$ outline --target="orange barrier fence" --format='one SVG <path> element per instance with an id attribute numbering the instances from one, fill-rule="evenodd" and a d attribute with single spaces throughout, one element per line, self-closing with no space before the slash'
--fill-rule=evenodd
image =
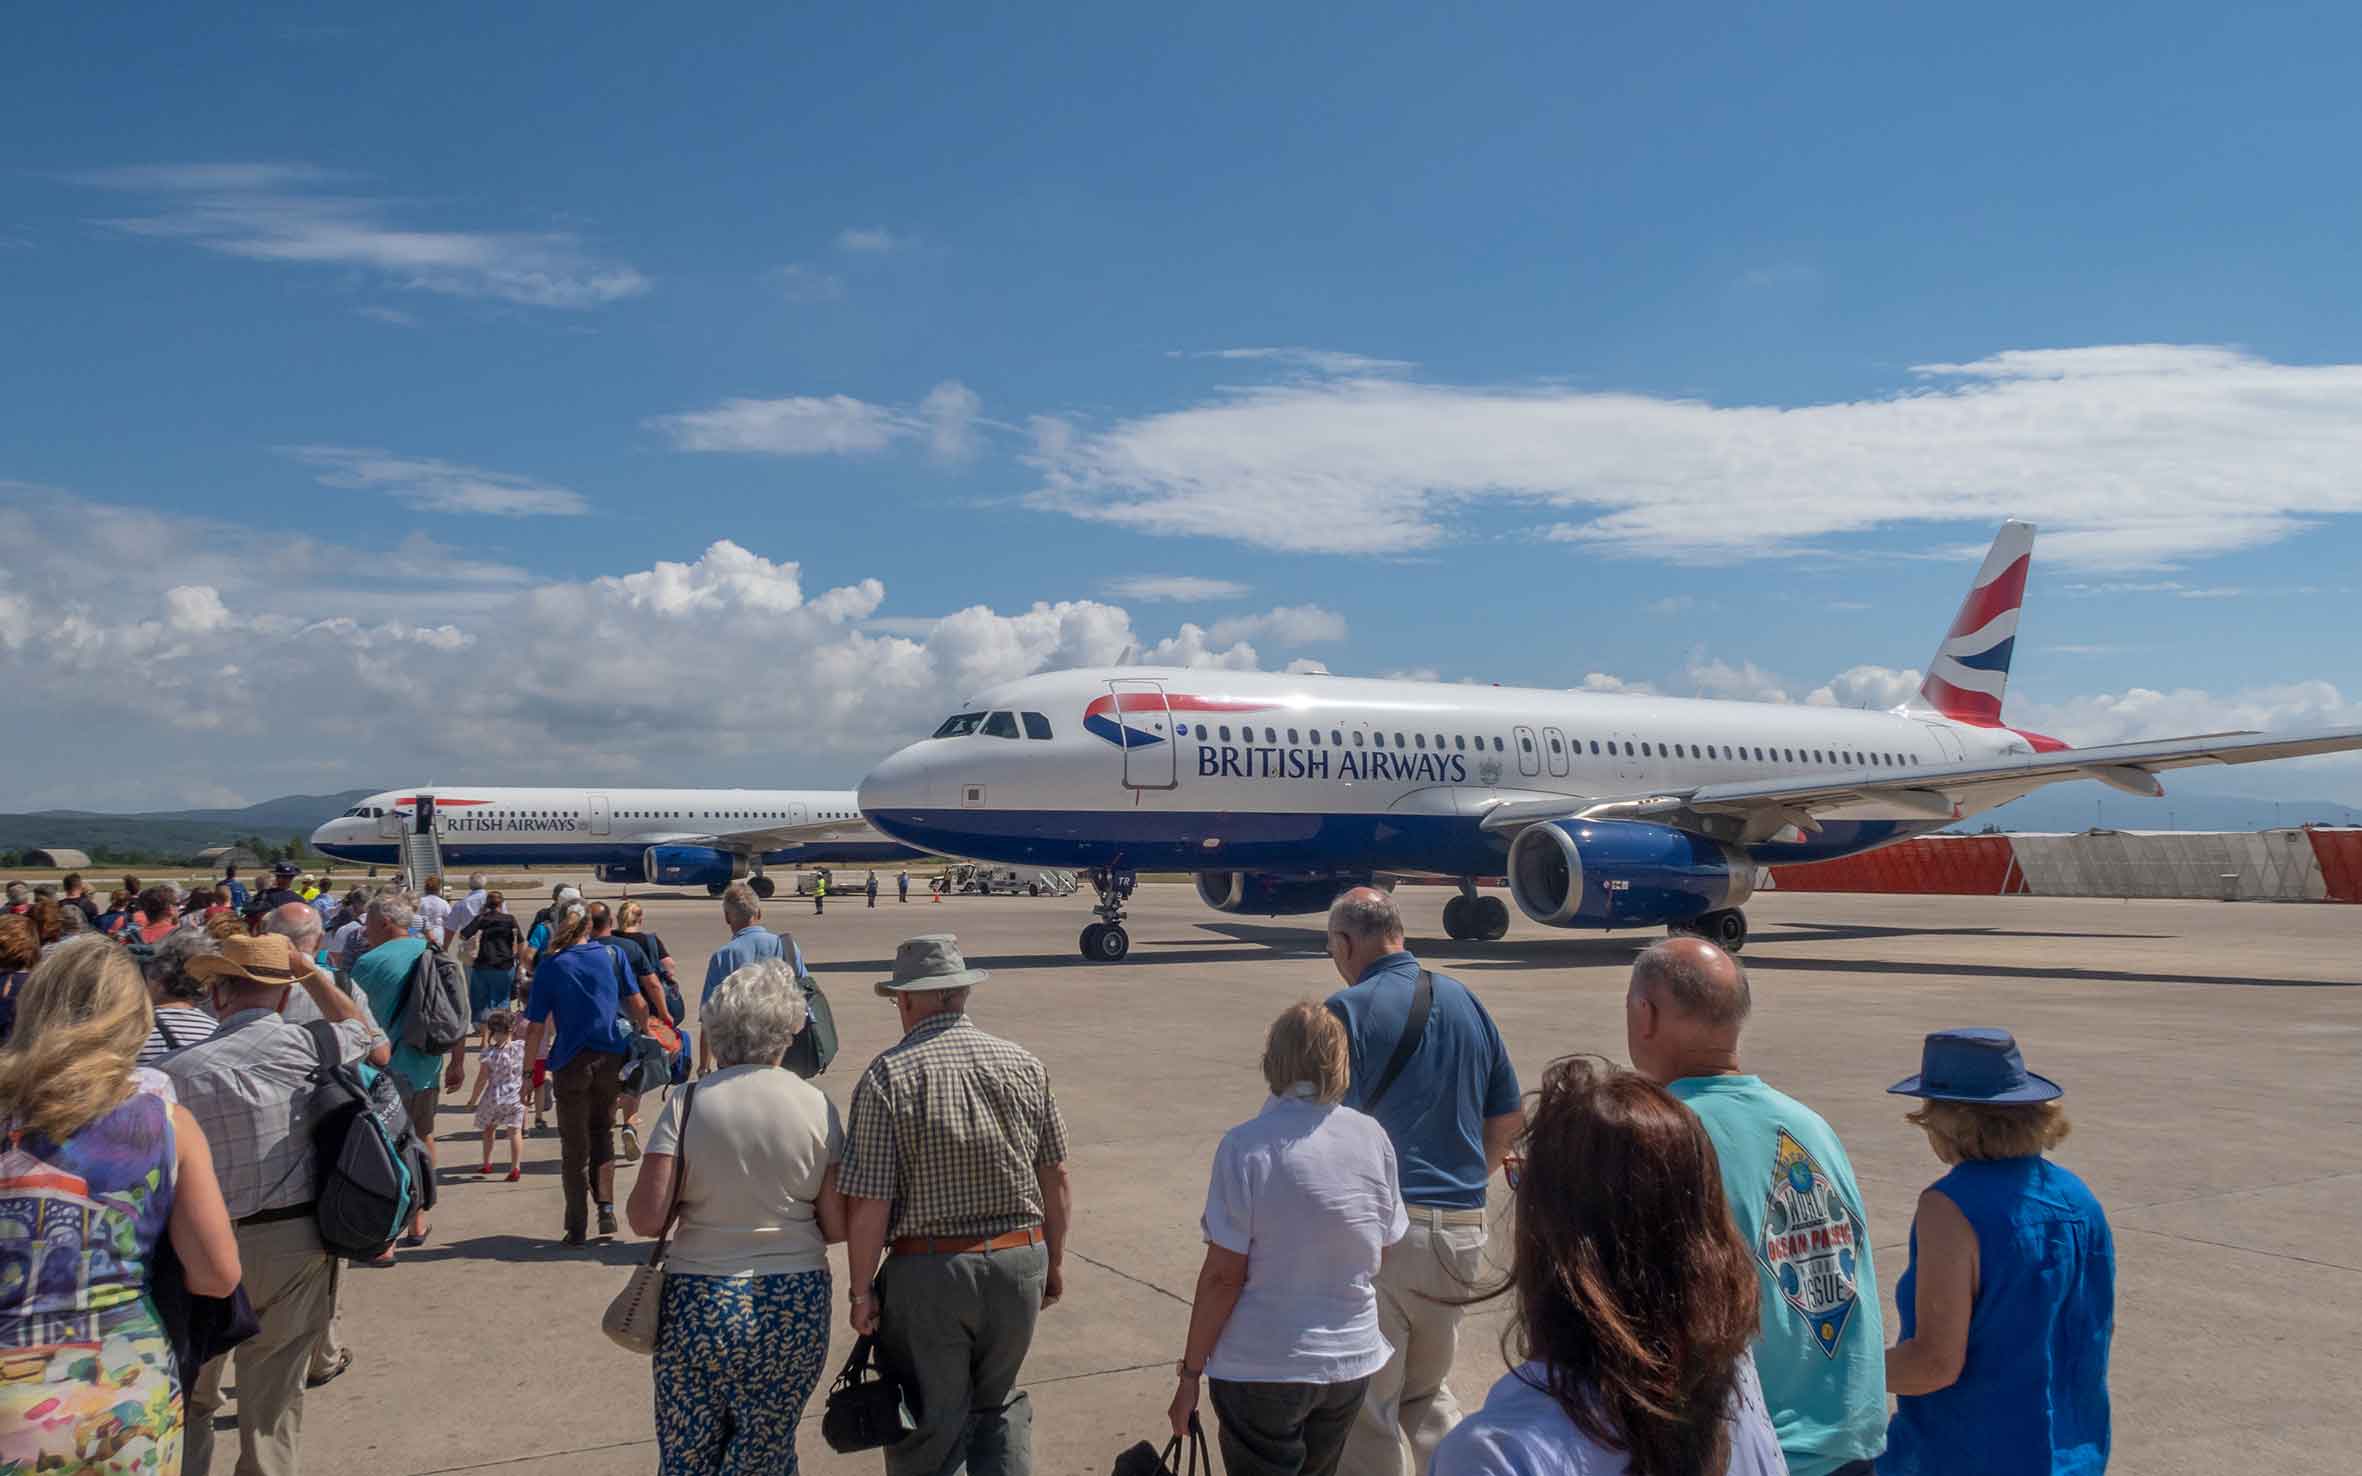
<path id="1" fill-rule="evenodd" d="M 1983 895 L 2026 894 L 2029 890 L 2022 872 L 2016 864 L 2010 838 L 2004 835 L 1916 839 L 1855 856 L 1823 862 L 1771 868 L 1774 888 L 1779 891 Z"/>
<path id="2" fill-rule="evenodd" d="M 2362 829 L 2315 829 L 2308 831 L 2326 884 L 2327 901 L 2362 904 Z"/>

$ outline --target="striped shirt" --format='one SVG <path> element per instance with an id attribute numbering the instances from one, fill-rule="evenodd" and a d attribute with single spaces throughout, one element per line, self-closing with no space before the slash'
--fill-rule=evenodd
<path id="1" fill-rule="evenodd" d="M 1038 1172 L 1067 1158 L 1066 1130 L 1042 1062 L 1020 1047 L 982 1032 L 962 1013 L 931 1015 L 875 1060 L 857 1084 L 838 1187 L 846 1196 L 893 1201 L 889 1239 L 915 1235 L 955 1238 L 992 1236 L 1041 1224 L 1045 1215 Z"/>
<path id="2" fill-rule="evenodd" d="M 170 1052 L 211 1039 L 218 1030 L 218 1023 L 210 1013 L 194 1005 L 168 1005 L 156 1009 L 154 1013 L 155 1025 L 135 1060 L 138 1066 L 152 1066 Z"/>
<path id="3" fill-rule="evenodd" d="M 203 1127 L 231 1219 L 240 1220 L 266 1210 L 296 1207 L 316 1198 L 313 1142 L 316 1054 L 310 1033 L 270 1010 L 253 1008 L 223 1019 L 213 1039 L 167 1056 L 159 1068 L 173 1081 L 180 1101 Z M 356 1020 L 336 1024 L 346 1064 L 360 1059 L 371 1048 L 368 1029 Z"/>

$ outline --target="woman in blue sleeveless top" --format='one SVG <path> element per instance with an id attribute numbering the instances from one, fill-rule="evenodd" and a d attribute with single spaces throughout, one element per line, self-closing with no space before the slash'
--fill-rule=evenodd
<path id="1" fill-rule="evenodd" d="M 2006 1030 L 1965 1029 L 1927 1035 L 1921 1073 L 1889 1089 L 1927 1102 L 1909 1117 L 1952 1170 L 1921 1195 L 1912 1233 L 1910 1266 L 1897 1287 L 1901 1341 L 1887 1352 L 1887 1382 L 1897 1401 L 1880 1476 L 2080 1476 L 2105 1470 L 2111 1444 L 2107 1373 L 2113 1318 L 2115 1264 L 2111 1231 L 2099 1203 L 2078 1177 L 2042 1156 L 2069 1133 L 2057 1084 L 2027 1071 L 2014 1040 Z"/>

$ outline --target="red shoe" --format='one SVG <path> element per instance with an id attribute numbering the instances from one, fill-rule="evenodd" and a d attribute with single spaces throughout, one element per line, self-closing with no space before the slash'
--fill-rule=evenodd
<path id="1" fill-rule="evenodd" d="M 506 1182 L 515 1183 L 521 1180 L 521 1169 L 512 1168 L 506 1176 Z"/>
<path id="2" fill-rule="evenodd" d="M 487 1160 L 480 1166 L 479 1171 L 480 1175 L 490 1175 L 494 1170 L 491 1162 Z"/>

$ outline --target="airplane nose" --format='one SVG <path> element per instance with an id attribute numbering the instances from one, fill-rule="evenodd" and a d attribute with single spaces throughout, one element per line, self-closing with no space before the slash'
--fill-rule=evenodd
<path id="1" fill-rule="evenodd" d="M 943 784 L 935 766 L 916 744 L 892 754 L 871 770 L 858 786 L 857 801 L 865 820 L 889 834 L 902 835 L 920 823 L 919 813 L 936 808 L 942 803 L 938 790 Z"/>

